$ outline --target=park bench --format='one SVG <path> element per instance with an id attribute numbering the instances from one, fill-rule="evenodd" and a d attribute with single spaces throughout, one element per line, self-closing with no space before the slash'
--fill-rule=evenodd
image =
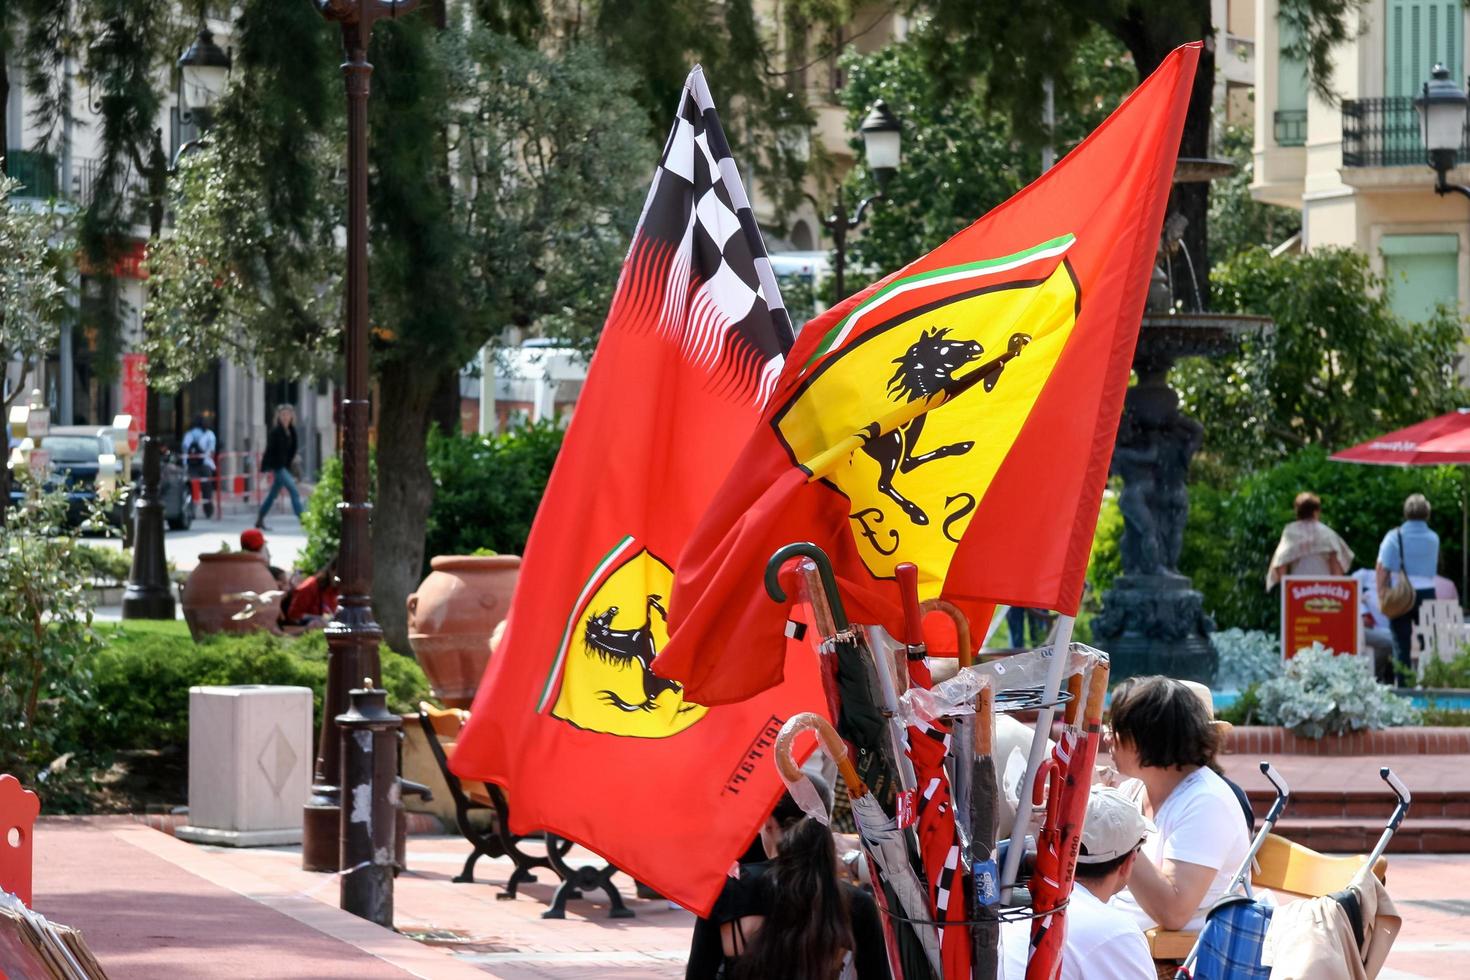
<path id="1" fill-rule="evenodd" d="M 473 868 L 481 856 L 509 856 L 516 866 L 504 890 L 496 898 L 514 899 L 520 884 L 537 881 L 532 870 L 546 867 L 562 879 L 543 918 L 564 918 L 567 900 L 583 897 L 582 892 L 600 888 L 609 896 L 611 918 L 633 917 L 634 912 L 627 908 L 611 877 L 619 870 L 610 863 L 604 866 L 570 866 L 565 859 L 573 842 L 550 833 L 539 835 L 545 854 L 530 854 L 521 845 L 538 837 L 514 835 L 509 829 L 509 802 L 498 785 L 462 780 L 449 769 L 449 760 L 469 712 L 459 709 L 438 709 L 424 701 L 419 703 L 419 720 L 429 746 L 454 801 L 457 828 L 474 849 L 454 882 L 473 882 Z M 480 830 L 469 816 L 477 811 L 491 811 L 490 829 Z"/>
<path id="2" fill-rule="evenodd" d="M 1252 889 L 1267 890 L 1287 898 L 1308 898 L 1325 896 L 1346 888 L 1364 865 L 1365 856 L 1328 856 L 1275 834 L 1269 834 L 1257 855 L 1251 878 Z M 1155 927 L 1145 931 L 1152 956 L 1163 972 L 1165 965 L 1181 963 L 1189 954 L 1198 935 L 1197 931 L 1173 931 Z M 1386 879 L 1387 859 L 1381 856 L 1374 866 L 1374 873 L 1381 881 Z"/>

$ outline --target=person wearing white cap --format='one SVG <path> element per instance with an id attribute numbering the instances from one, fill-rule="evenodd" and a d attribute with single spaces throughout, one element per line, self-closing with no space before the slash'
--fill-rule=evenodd
<path id="1" fill-rule="evenodd" d="M 1065 927 L 1060 980 L 1154 980 L 1157 974 L 1144 934 L 1133 916 L 1106 903 L 1126 887 L 1145 839 L 1152 828 L 1135 803 L 1117 789 L 1095 785 L 1091 789 L 1082 832 L 1073 888 L 1065 915 Z M 1004 980 L 1024 980 L 1031 925 L 1030 921 L 1007 923 L 1002 930 Z"/>

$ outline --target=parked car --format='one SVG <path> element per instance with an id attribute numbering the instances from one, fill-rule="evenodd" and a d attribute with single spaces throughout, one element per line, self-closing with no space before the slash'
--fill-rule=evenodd
<path id="1" fill-rule="evenodd" d="M 53 426 L 41 440 L 39 449 L 47 455 L 45 484 L 48 488 L 65 490 L 69 500 L 68 518 L 73 525 L 81 525 L 97 502 L 99 478 L 111 477 L 118 490 L 123 491 L 106 511 L 107 522 L 118 528 L 131 520 L 137 482 L 141 477 L 141 460 L 134 454 L 129 473 L 125 474 L 117 450 L 128 448 L 119 444 L 128 434 L 109 427 L 77 426 Z M 160 478 L 165 520 L 173 529 L 186 529 L 193 521 L 193 505 L 188 494 L 182 466 L 165 459 Z M 19 503 L 21 492 L 12 482 L 11 504 Z"/>

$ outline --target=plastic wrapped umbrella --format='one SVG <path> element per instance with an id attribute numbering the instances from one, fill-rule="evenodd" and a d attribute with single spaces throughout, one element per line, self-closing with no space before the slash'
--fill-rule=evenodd
<path id="1" fill-rule="evenodd" d="M 776 744 L 776 762 L 781 775 L 795 801 L 814 817 L 821 813 L 815 790 L 795 762 L 791 746 L 797 734 L 806 730 L 818 734 L 819 746 L 833 758 L 848 790 L 853 813 L 875 886 L 875 897 L 884 915 L 890 962 L 896 980 L 924 980 L 931 977 L 942 978 L 940 939 L 932 923 L 929 895 L 911 862 L 908 842 L 896 819 L 887 815 L 857 773 L 837 732 L 828 721 L 815 713 L 804 712 L 792 716 L 781 728 Z"/>
<path id="2" fill-rule="evenodd" d="M 1037 862 L 1031 881 L 1034 913 L 1026 980 L 1053 980 L 1059 973 L 1065 932 L 1065 906 L 1072 889 L 1082 829 L 1100 737 L 1102 708 L 1109 675 L 1109 661 L 1099 657 L 1088 672 L 1085 699 L 1076 696 L 1082 691 L 1082 675 L 1074 675 L 1071 682 L 1075 698 L 1067 706 L 1066 725 L 1046 767 L 1038 773 L 1037 785 L 1049 780 L 1046 819 L 1038 836 Z"/>
<path id="3" fill-rule="evenodd" d="M 931 724 L 922 723 L 908 728 L 909 752 L 919 779 L 917 810 L 919 849 L 934 919 L 941 924 L 941 955 L 944 978 L 967 978 L 971 976 L 972 938 L 967 923 L 966 881 L 968 869 L 963 861 L 945 762 L 949 754 L 951 738 L 948 723 L 937 721 Z"/>

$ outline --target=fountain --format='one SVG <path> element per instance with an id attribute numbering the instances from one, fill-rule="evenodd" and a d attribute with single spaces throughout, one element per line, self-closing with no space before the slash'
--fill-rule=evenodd
<path id="1" fill-rule="evenodd" d="M 1203 608 L 1203 598 L 1177 568 L 1188 514 L 1188 466 L 1204 437 L 1202 424 L 1180 412 L 1178 395 L 1167 383 L 1168 373 L 1180 357 L 1216 356 L 1233 351 L 1243 336 L 1271 328 L 1268 317 L 1204 312 L 1195 265 L 1183 244 L 1185 218 L 1176 212 L 1167 217 L 1133 362 L 1138 381 L 1126 394 L 1111 469 L 1124 483 L 1118 500 L 1124 521 L 1121 549 L 1123 572 L 1104 595 L 1102 612 L 1091 622 L 1095 644 L 1111 653 L 1113 679 L 1157 673 L 1212 684 L 1218 659 L 1208 636 L 1216 627 Z M 1211 181 L 1234 170 L 1229 161 L 1180 159 L 1174 183 Z"/>

